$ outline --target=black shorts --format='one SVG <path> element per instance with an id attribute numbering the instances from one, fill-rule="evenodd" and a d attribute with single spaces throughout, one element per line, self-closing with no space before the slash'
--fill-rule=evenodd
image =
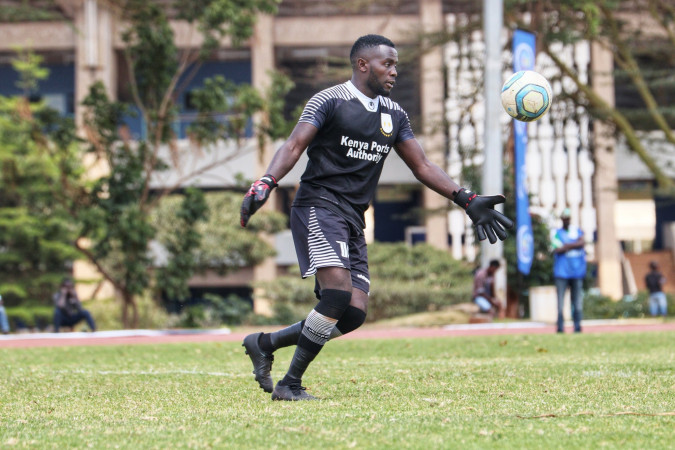
<path id="1" fill-rule="evenodd" d="M 291 210 L 290 225 L 302 276 L 304 278 L 315 274 L 319 268 L 328 267 L 342 267 L 351 271 L 352 286 L 369 293 L 370 282 L 368 268 L 367 247 L 363 233 L 339 215 L 325 208 L 317 207 L 294 206 Z"/>

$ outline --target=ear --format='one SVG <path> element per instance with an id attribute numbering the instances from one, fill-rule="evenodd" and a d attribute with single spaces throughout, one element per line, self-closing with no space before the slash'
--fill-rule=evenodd
<path id="1" fill-rule="evenodd" d="M 364 73 L 368 71 L 369 66 L 369 62 L 365 59 L 361 57 L 360 56 L 357 60 L 357 67 L 359 71 Z"/>

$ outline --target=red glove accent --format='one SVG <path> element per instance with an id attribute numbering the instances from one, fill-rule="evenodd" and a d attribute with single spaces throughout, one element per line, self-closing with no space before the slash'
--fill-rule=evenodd
<path id="1" fill-rule="evenodd" d="M 267 200 L 273 189 L 278 186 L 277 182 L 274 176 L 267 174 L 260 179 L 254 182 L 249 189 L 243 199 L 240 211 L 240 225 L 245 228 L 250 218 Z"/>

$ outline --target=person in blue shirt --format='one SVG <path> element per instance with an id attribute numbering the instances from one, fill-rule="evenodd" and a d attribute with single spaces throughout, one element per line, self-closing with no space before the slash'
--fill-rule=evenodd
<path id="1" fill-rule="evenodd" d="M 554 265 L 553 270 L 558 302 L 557 333 L 564 333 L 563 306 L 566 289 L 570 287 L 571 309 L 574 326 L 574 332 L 580 333 L 582 316 L 582 294 L 583 280 L 586 274 L 586 254 L 584 248 L 583 231 L 570 223 L 570 211 L 567 207 L 561 214 L 562 227 L 556 230 L 552 240 L 552 250 L 554 258 Z"/>
<path id="2" fill-rule="evenodd" d="M 8 319 L 4 306 L 2 299 L 2 296 L 0 296 L 0 331 L 4 334 L 8 334 L 10 330 Z"/>

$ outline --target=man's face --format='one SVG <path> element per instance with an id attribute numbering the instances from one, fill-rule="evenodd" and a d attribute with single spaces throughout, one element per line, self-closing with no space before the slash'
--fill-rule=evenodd
<path id="1" fill-rule="evenodd" d="M 567 229 L 569 226 L 571 221 L 570 217 L 562 217 L 561 219 L 563 227 L 563 228 Z"/>
<path id="2" fill-rule="evenodd" d="M 398 54 L 396 49 L 385 45 L 380 46 L 369 49 L 365 56 L 368 62 L 369 71 L 366 84 L 371 91 L 377 95 L 388 97 L 395 84 L 397 73 L 396 66 L 398 62 Z"/>

